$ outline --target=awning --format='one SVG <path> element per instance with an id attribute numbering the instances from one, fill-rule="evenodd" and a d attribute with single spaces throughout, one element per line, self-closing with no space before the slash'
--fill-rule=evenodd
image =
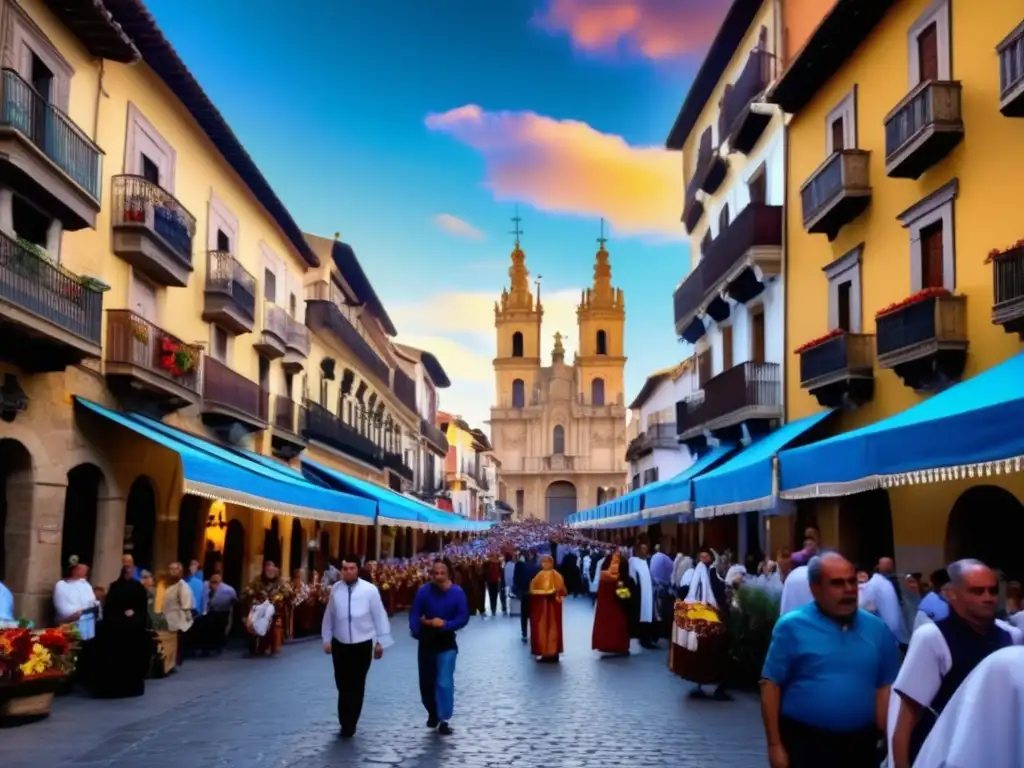
<path id="1" fill-rule="evenodd" d="M 729 444 L 724 444 L 713 447 L 689 467 L 673 477 L 644 488 L 644 501 L 642 515 L 644 519 L 651 523 L 681 515 L 688 515 L 693 513 L 693 492 L 692 485 L 694 478 L 709 470 L 735 450 L 736 446 Z"/>
<path id="2" fill-rule="evenodd" d="M 805 434 L 833 412 L 829 409 L 784 425 L 745 448 L 723 464 L 693 481 L 694 509 L 697 519 L 754 511 L 768 510 L 776 505 L 778 497 L 776 479 L 775 456 L 790 443 Z"/>
<path id="3" fill-rule="evenodd" d="M 119 413 L 80 397 L 75 397 L 76 405 L 155 443 L 177 454 L 182 464 L 184 493 L 211 499 L 217 499 L 264 511 L 323 521 L 373 525 L 375 507 L 363 498 L 314 485 L 287 467 L 273 468 L 246 456 L 244 452 L 238 452 L 220 447 L 211 442 L 138 414 Z"/>
<path id="4" fill-rule="evenodd" d="M 640 488 L 590 509 L 575 513 L 566 518 L 566 524 L 576 528 L 595 529 L 603 529 L 625 527 L 642 524 L 639 519 L 640 501 Z"/>
<path id="5" fill-rule="evenodd" d="M 779 454 L 780 497 L 790 499 L 843 496 L 879 488 L 979 477 L 1022 471 L 1024 463 L 1024 353 L 1010 359 L 925 400 L 907 410 L 867 426 Z"/>

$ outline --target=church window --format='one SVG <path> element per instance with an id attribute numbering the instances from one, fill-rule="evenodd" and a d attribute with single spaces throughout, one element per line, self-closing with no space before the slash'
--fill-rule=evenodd
<path id="1" fill-rule="evenodd" d="M 604 380 L 601 378 L 594 378 L 591 383 L 591 405 L 598 406 L 603 406 L 605 399 L 605 391 Z"/>
<path id="2" fill-rule="evenodd" d="M 512 408 L 523 408 L 525 405 L 525 386 L 524 381 L 520 379 L 515 379 L 512 384 Z"/>
<path id="3" fill-rule="evenodd" d="M 565 453 L 565 433 L 563 425 L 556 425 L 553 430 L 553 454 L 560 455 Z"/>
<path id="4" fill-rule="evenodd" d="M 605 330 L 598 330 L 596 334 L 596 355 L 607 355 L 607 335 Z"/>
<path id="5" fill-rule="evenodd" d="M 523 334 L 517 331 L 512 336 L 512 357 L 523 357 Z"/>

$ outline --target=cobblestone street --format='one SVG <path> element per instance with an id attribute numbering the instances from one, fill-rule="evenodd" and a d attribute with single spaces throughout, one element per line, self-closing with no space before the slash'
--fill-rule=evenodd
<path id="1" fill-rule="evenodd" d="M 406 631 L 406 613 L 393 618 L 396 643 L 371 670 L 360 730 L 351 742 L 338 739 L 331 665 L 316 641 L 290 645 L 275 659 L 228 658 L 191 661 L 169 679 L 150 682 L 142 700 L 98 701 L 77 697 L 58 699 L 48 721 L 0 732 L 0 764 L 7 768 L 46 765 L 179 767 L 210 766 L 375 766 L 484 768 L 488 766 L 610 766 L 639 760 L 647 768 L 683 768 L 714 765 L 718 768 L 758 768 L 766 763 L 756 698 L 740 694 L 733 703 L 688 700 L 688 686 L 665 669 L 666 652 L 649 652 L 627 659 L 600 659 L 590 651 L 591 610 L 589 602 L 569 600 L 565 609 L 566 652 L 560 665 L 537 665 L 519 639 L 518 618 L 474 619 L 460 635 L 454 737 L 442 738 L 424 727 L 425 715 L 417 697 L 415 644 Z"/>

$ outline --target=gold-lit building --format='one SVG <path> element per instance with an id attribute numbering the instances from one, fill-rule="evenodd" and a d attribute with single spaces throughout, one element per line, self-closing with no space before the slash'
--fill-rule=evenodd
<path id="1" fill-rule="evenodd" d="M 198 466 L 219 466 L 270 482 L 300 488 L 299 458 L 307 455 L 324 468 L 407 493 L 427 483 L 423 452 L 445 453 L 433 421 L 437 386 L 448 386 L 441 365 L 398 355 L 391 341 L 396 332 L 348 245 L 304 234 L 150 16 L 137 0 L 107 0 L 102 4 L 1 0 L 0 27 L 4 64 L 0 121 L 0 342 L 0 578 L 16 596 L 19 614 L 44 619 L 53 587 L 70 555 L 93 565 L 93 583 L 105 584 L 117 575 L 122 552 L 132 552 L 139 566 L 160 571 L 170 560 L 200 558 L 237 586 L 254 575 L 265 557 L 286 569 L 323 566 L 323 557 L 345 550 L 403 552 L 416 545 L 412 535 L 377 537 L 371 519 L 334 507 L 335 515 L 259 498 L 251 488 L 221 498 L 188 476 Z"/>
<path id="2" fill-rule="evenodd" d="M 626 410 L 623 397 L 625 308 L 623 290 L 612 287 L 609 254 L 602 241 L 595 258 L 593 285 L 584 291 L 577 309 L 578 350 L 574 360 L 567 364 L 560 331 L 555 334 L 550 366 L 545 366 L 542 333 L 543 305 L 531 290 L 525 254 L 517 242 L 511 256 L 510 283 L 494 306 L 498 353 L 495 359 L 496 399 L 491 409 L 491 436 L 509 503 L 518 518 L 534 517 L 558 523 L 577 510 L 592 507 L 622 493 L 626 486 Z"/>
<path id="3" fill-rule="evenodd" d="M 991 0 L 982 7 L 954 0 L 905 0 L 877 3 L 839 0 L 790 66 L 770 97 L 792 116 L 788 124 L 786 373 L 788 421 L 798 419 L 826 406 L 842 406 L 834 431 L 845 432 L 897 414 L 1019 353 L 1024 314 L 1024 231 L 1014 187 L 1024 160 L 1024 10 L 1016 0 Z M 800 522 L 817 522 L 826 542 L 862 563 L 895 553 L 901 571 L 927 571 L 961 555 L 979 557 L 1020 577 L 1015 557 L 1024 518 L 1024 477 L 1006 472 L 976 478 L 973 474 L 933 484 L 911 484 L 834 498 L 798 500 Z M 948 435 L 950 462 L 957 463 L 957 434 Z"/>

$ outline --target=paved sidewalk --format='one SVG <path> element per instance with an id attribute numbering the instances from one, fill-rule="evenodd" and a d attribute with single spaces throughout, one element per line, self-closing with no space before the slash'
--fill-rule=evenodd
<path id="1" fill-rule="evenodd" d="M 426 729 L 417 689 L 415 644 L 408 635 L 406 613 L 392 619 L 397 643 L 371 671 L 360 731 L 351 742 L 338 739 L 331 663 L 317 642 L 288 645 L 276 659 L 223 658 L 191 661 L 169 679 L 149 682 L 144 698 L 105 702 L 76 696 L 56 700 L 49 720 L 20 728 L 0 730 L 0 766 L 11 768 L 68 765 L 137 768 L 198 768 L 202 766 L 309 766 L 435 768 L 604 767 L 637 763 L 645 768 L 759 768 L 766 764 L 757 700 L 742 694 L 732 703 L 688 700 L 688 686 L 666 670 L 666 652 L 646 652 L 628 659 L 600 659 L 589 650 L 592 612 L 589 602 L 568 600 L 565 607 L 566 653 L 559 665 L 537 665 L 520 641 L 518 618 L 473 619 L 460 636 L 454 735 L 445 739 Z"/>

